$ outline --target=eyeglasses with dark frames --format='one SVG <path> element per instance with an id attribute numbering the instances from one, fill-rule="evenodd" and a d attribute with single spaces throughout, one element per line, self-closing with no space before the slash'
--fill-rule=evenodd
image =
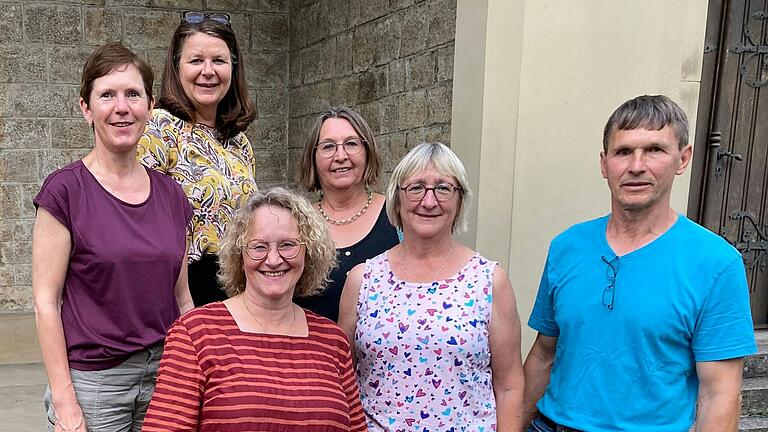
<path id="1" fill-rule="evenodd" d="M 610 284 L 603 290 L 602 297 L 602 303 L 608 310 L 612 311 L 614 307 L 616 284 L 616 279 L 619 267 L 619 257 L 617 256 L 610 260 L 608 260 L 605 256 L 601 256 L 602 261 L 608 266 L 606 275 Z"/>
<path id="2" fill-rule="evenodd" d="M 447 201 L 453 198 L 456 192 L 462 190 L 462 188 L 448 183 L 439 183 L 432 187 L 429 187 L 420 183 L 415 183 L 399 189 L 405 192 L 405 196 L 410 200 L 414 202 L 419 202 L 426 196 L 427 191 L 433 191 L 435 198 L 439 201 Z"/>
<path id="3" fill-rule="evenodd" d="M 361 138 L 349 138 L 341 143 L 337 143 L 333 141 L 325 141 L 318 143 L 315 147 L 318 155 L 324 158 L 332 158 L 337 152 L 339 147 L 342 146 L 348 155 L 354 155 L 361 152 L 367 143 L 367 141 Z"/>
<path id="4" fill-rule="evenodd" d="M 244 245 L 239 246 L 244 248 L 247 255 L 252 259 L 256 261 L 260 261 L 266 259 L 269 253 L 271 245 L 275 245 L 278 254 L 284 259 L 292 259 L 299 255 L 301 248 L 306 243 L 294 238 L 289 238 L 274 242 L 269 242 L 259 239 L 251 239 Z"/>
<path id="5" fill-rule="evenodd" d="M 209 20 L 231 27 L 231 18 L 229 14 L 220 12 L 211 12 L 211 13 L 196 11 L 186 11 L 182 13 L 182 22 L 189 24 L 199 24 L 207 20 Z"/>

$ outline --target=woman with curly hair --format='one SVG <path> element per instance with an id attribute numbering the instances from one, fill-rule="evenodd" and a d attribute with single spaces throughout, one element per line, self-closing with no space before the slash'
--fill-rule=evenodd
<path id="1" fill-rule="evenodd" d="M 324 288 L 330 268 L 335 264 L 335 248 L 326 225 L 307 200 L 282 188 L 275 188 L 268 191 L 255 193 L 238 212 L 227 228 L 219 253 L 221 269 L 218 275 L 230 299 L 209 304 L 184 315 L 174 324 L 168 334 L 155 392 L 142 431 L 297 430 L 310 432 L 362 431 L 366 428 L 347 339 L 341 329 L 331 321 L 297 306 L 293 298 L 314 294 Z"/>

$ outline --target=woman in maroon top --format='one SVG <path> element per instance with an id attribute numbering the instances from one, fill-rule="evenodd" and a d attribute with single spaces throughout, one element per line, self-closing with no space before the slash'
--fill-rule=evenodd
<path id="1" fill-rule="evenodd" d="M 220 278 L 230 298 L 195 309 L 177 320 L 169 332 L 154 394 L 142 431 L 147 432 L 291 431 L 316 432 L 360 432 L 366 428 L 347 339 L 337 324 L 295 305 L 294 298 L 315 293 L 323 289 L 329 271 L 335 261 L 335 250 L 327 227 L 306 199 L 279 187 L 265 192 L 257 192 L 243 205 L 227 228 L 219 255 L 221 266 Z"/>
<path id="2" fill-rule="evenodd" d="M 94 149 L 83 158 L 50 174 L 34 200 L 37 209 L 32 246 L 33 291 L 38 333 L 49 382 L 45 398 L 49 431 L 139 431 L 151 395 L 165 333 L 173 321 L 192 306 L 186 279 L 186 227 L 193 212 L 182 190 L 172 179 L 141 166 L 136 159 L 137 144 L 154 101 L 152 95 L 153 74 L 148 64 L 118 42 L 96 48 L 83 67 L 80 107 L 94 134 Z"/>

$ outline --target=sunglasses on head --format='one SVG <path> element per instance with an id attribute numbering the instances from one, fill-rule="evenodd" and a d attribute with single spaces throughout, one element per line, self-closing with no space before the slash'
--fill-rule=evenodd
<path id="1" fill-rule="evenodd" d="M 225 13 L 216 12 L 210 13 L 195 11 L 187 11 L 182 13 L 182 22 L 189 24 L 199 24 L 207 20 L 210 20 L 227 26 L 231 26 L 231 19 L 229 14 Z"/>

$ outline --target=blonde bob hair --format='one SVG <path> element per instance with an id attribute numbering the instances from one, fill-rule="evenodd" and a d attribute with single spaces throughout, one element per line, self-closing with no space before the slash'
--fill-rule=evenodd
<path id="1" fill-rule="evenodd" d="M 467 181 L 465 169 L 461 161 L 451 149 L 442 143 L 423 143 L 418 145 L 402 158 L 394 170 L 387 187 L 386 194 L 386 209 L 389 220 L 393 225 L 402 230 L 402 219 L 399 212 L 401 203 L 400 195 L 400 188 L 408 186 L 401 183 L 406 179 L 425 169 L 431 162 L 437 171 L 443 175 L 450 176 L 455 179 L 461 189 L 457 191 L 459 201 L 456 217 L 453 222 L 452 232 L 464 232 L 467 228 L 466 215 L 469 201 L 472 195 Z"/>
<path id="2" fill-rule="evenodd" d="M 239 209 L 233 220 L 228 223 L 220 249 L 218 253 L 220 268 L 218 276 L 224 290 L 229 297 L 242 293 L 245 289 L 246 279 L 243 267 L 243 246 L 247 241 L 248 232 L 253 220 L 256 209 L 265 206 L 274 206 L 286 209 L 295 217 L 300 234 L 300 240 L 305 243 L 306 252 L 304 270 L 297 283 L 294 292 L 294 297 L 304 297 L 316 294 L 324 290 L 327 282 L 329 272 L 336 264 L 336 255 L 335 246 L 327 226 L 305 198 L 283 188 L 278 187 L 254 193 Z"/>

